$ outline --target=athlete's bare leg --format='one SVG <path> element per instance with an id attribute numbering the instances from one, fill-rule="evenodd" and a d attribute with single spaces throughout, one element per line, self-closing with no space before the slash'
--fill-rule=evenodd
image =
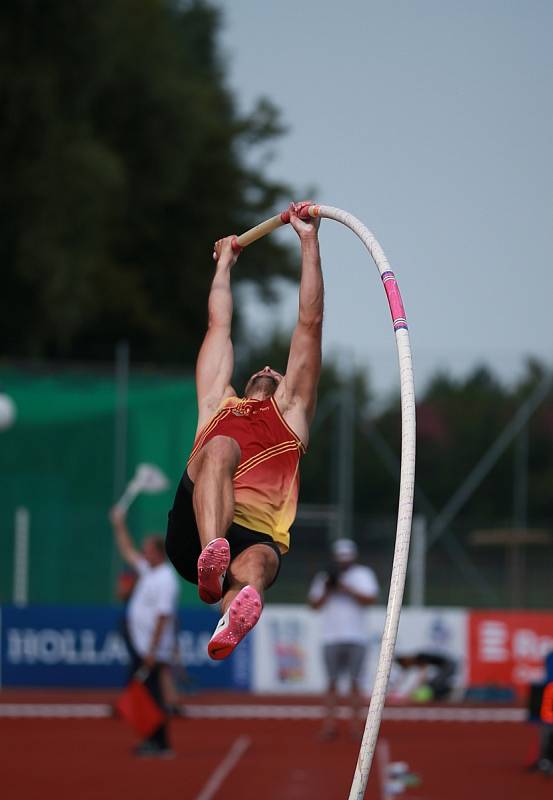
<path id="1" fill-rule="evenodd" d="M 222 599 L 222 612 L 224 613 L 236 596 L 244 586 L 249 585 L 256 589 L 261 599 L 263 599 L 263 592 L 273 581 L 277 572 L 279 564 L 278 556 L 271 547 L 263 544 L 255 544 L 241 552 L 231 563 L 227 576 L 229 587 Z"/>
<path id="2" fill-rule="evenodd" d="M 223 614 L 208 644 L 208 654 L 215 660 L 226 658 L 255 625 L 259 619 L 263 604 L 262 593 L 271 584 L 278 570 L 278 556 L 269 546 L 256 544 L 241 552 L 232 562 L 228 571 L 230 585 L 221 602 Z"/>
<path id="3" fill-rule="evenodd" d="M 224 436 L 216 436 L 203 447 L 188 468 L 188 474 L 194 485 L 193 500 L 194 511 L 202 548 L 217 537 L 224 537 L 232 522 L 234 511 L 234 494 L 232 480 L 240 459 L 240 447 L 234 439 Z"/>

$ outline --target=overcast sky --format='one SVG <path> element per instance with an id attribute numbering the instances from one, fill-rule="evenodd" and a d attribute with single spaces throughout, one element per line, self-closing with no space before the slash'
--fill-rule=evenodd
<path id="1" fill-rule="evenodd" d="M 478 362 L 485 362 L 507 381 L 520 376 L 526 356 L 534 355 L 551 364 L 553 355 L 550 315 L 552 297 L 553 207 L 553 1 L 543 0 L 343 0 L 338 4 L 219 0 L 225 16 L 222 43 L 229 68 L 229 81 L 242 110 L 248 111 L 259 96 L 266 95 L 280 108 L 289 132 L 277 142 L 268 175 L 301 187 L 317 185 L 316 201 L 346 209 L 361 219 L 377 236 L 397 276 L 409 321 L 418 391 L 439 367 L 461 376 Z M 368 366 L 374 386 L 384 392 L 398 384 L 394 334 L 378 273 L 360 241 L 340 224 L 326 220 L 320 228 L 326 287 L 325 351 L 351 352 L 356 363 Z M 271 319 L 293 320 L 296 312 L 296 294 L 289 293 Z M 268 314 L 253 298 L 248 298 L 250 325 L 259 327 Z M 292 230 L 275 235 L 294 236 Z"/>

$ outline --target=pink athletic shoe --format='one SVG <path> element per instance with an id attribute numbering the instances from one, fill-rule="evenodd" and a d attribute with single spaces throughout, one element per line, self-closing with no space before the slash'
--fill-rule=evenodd
<path id="1" fill-rule="evenodd" d="M 253 586 L 246 585 L 237 595 L 219 622 L 208 644 L 208 655 L 215 660 L 221 660 L 226 658 L 246 635 L 255 625 L 260 617 L 262 609 L 261 597 Z"/>
<path id="2" fill-rule="evenodd" d="M 211 541 L 202 551 L 198 560 L 198 590 L 201 600 L 210 604 L 218 602 L 221 598 L 224 578 L 230 562 L 230 549 L 227 539 L 219 537 Z"/>

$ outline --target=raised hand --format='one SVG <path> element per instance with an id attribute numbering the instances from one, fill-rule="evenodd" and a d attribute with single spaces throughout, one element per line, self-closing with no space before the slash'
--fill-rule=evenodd
<path id="1" fill-rule="evenodd" d="M 241 249 L 237 242 L 237 237 L 234 235 L 230 235 L 219 240 L 214 244 L 213 258 L 219 266 L 232 267 L 238 259 Z"/>
<path id="2" fill-rule="evenodd" d="M 320 222 L 320 217 L 312 218 L 302 219 L 302 211 L 312 205 L 314 201 L 303 201 L 296 203 L 290 203 L 289 209 L 290 217 L 290 223 L 300 237 L 300 239 L 309 238 L 316 238 Z"/>

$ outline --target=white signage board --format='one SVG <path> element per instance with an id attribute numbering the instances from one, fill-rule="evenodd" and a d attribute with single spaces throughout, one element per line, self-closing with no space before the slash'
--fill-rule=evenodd
<path id="1" fill-rule="evenodd" d="M 319 693 L 325 690 L 326 681 L 322 658 L 320 619 L 318 613 L 303 605 L 267 605 L 253 633 L 253 691 L 268 693 Z M 459 687 L 466 685 L 467 631 L 467 611 L 456 608 L 406 608 L 402 612 L 396 650 L 396 654 L 412 654 L 423 651 L 448 655 L 458 664 L 455 683 Z M 366 611 L 366 627 L 368 652 L 363 675 L 363 687 L 370 692 L 374 679 L 385 618 L 385 607 L 377 606 Z"/>

